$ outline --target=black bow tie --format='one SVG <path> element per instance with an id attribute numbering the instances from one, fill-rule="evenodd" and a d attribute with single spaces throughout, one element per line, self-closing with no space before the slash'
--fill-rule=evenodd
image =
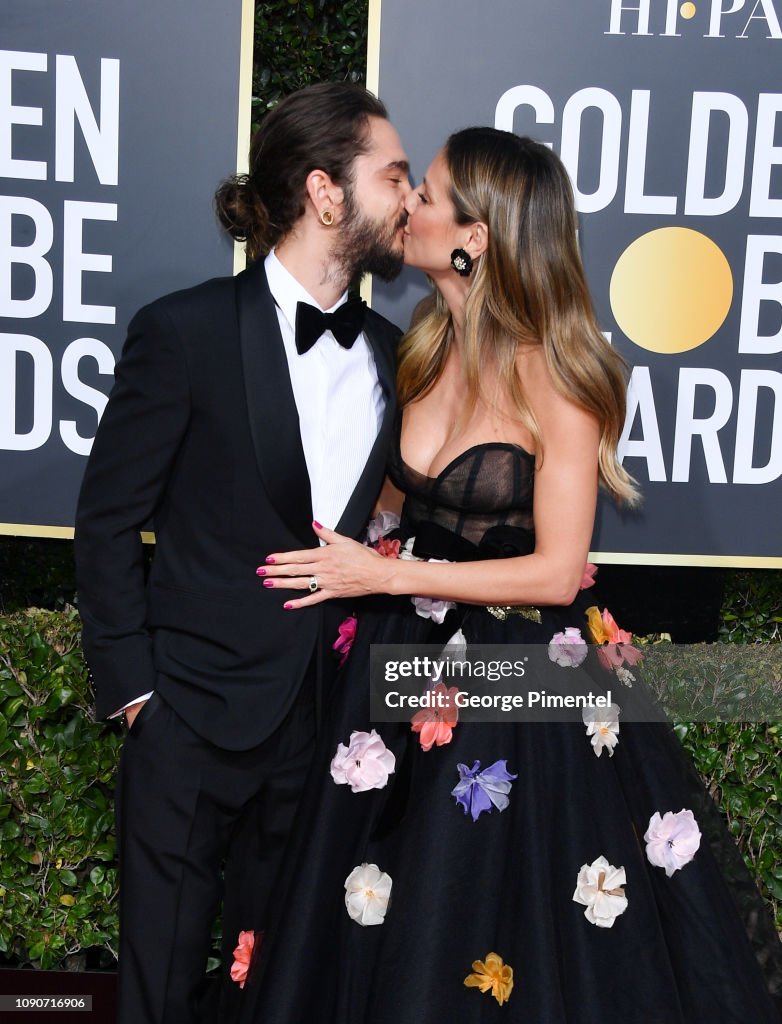
<path id="1" fill-rule="evenodd" d="M 348 349 L 352 347 L 363 327 L 365 317 L 366 305 L 362 299 L 354 298 L 349 300 L 332 313 L 325 313 L 310 304 L 298 302 L 296 313 L 295 338 L 297 352 L 301 355 L 308 351 L 327 330 L 331 331 L 340 345 Z"/>

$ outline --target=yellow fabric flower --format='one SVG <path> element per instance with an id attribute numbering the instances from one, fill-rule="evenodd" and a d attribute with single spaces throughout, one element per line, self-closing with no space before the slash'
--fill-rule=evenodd
<path id="1" fill-rule="evenodd" d="M 486 957 L 485 961 L 477 960 L 472 963 L 473 972 L 465 978 L 464 985 L 468 987 L 478 987 L 482 993 L 491 992 L 500 1006 L 508 1000 L 513 988 L 513 968 L 509 965 L 505 965 L 502 958 L 494 952 L 489 952 Z"/>
<path id="2" fill-rule="evenodd" d="M 598 607 L 592 606 L 586 610 L 587 624 L 595 644 L 602 644 L 607 642 L 612 638 L 606 627 Z"/>

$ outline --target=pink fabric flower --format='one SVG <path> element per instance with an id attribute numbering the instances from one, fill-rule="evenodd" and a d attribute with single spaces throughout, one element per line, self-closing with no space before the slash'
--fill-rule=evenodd
<path id="1" fill-rule="evenodd" d="M 619 646 L 615 644 L 608 643 L 601 646 L 597 649 L 598 658 L 603 668 L 612 671 L 624 664 L 624 656 Z"/>
<path id="2" fill-rule="evenodd" d="M 343 666 L 349 654 L 356 635 L 357 623 L 357 618 L 354 616 L 349 616 L 339 625 L 338 630 L 339 634 L 338 638 L 331 648 L 342 655 L 339 663 L 339 667 Z"/>
<path id="3" fill-rule="evenodd" d="M 609 643 L 630 643 L 632 639 L 632 633 L 622 629 L 617 624 L 609 610 L 606 607 L 601 614 L 602 623 Z"/>
<path id="4" fill-rule="evenodd" d="M 667 812 L 661 817 L 659 812 L 655 812 L 650 819 L 648 829 L 644 835 L 647 857 L 652 865 L 664 868 L 667 876 L 671 877 L 675 871 L 680 869 L 690 862 L 699 848 L 701 839 L 701 833 L 691 810 L 683 809 L 679 812 Z"/>
<path id="5" fill-rule="evenodd" d="M 451 742 L 453 729 L 458 723 L 458 708 L 455 702 L 455 698 L 459 691 L 458 687 L 447 688 L 444 683 L 438 683 L 430 692 L 439 696 L 438 706 L 422 709 L 411 719 L 411 727 L 412 731 L 419 734 L 419 741 L 422 749 L 427 753 L 434 745 L 441 746 Z"/>
<path id="6" fill-rule="evenodd" d="M 628 643 L 615 644 L 607 643 L 597 648 L 598 657 L 603 667 L 610 671 L 617 670 L 625 664 L 635 666 L 643 657 L 642 652 Z"/>
<path id="7" fill-rule="evenodd" d="M 254 931 L 240 931 L 238 938 L 238 944 L 233 953 L 234 961 L 230 971 L 231 979 L 240 984 L 240 989 L 244 987 L 253 952 L 256 937 Z M 262 939 L 263 932 L 260 932 L 258 937 Z"/>
<path id="8" fill-rule="evenodd" d="M 359 731 L 352 731 L 348 745 L 340 743 L 330 766 L 331 776 L 337 784 L 349 784 L 353 793 L 386 787 L 389 776 L 395 769 L 395 756 L 387 747 L 374 728 L 370 733 Z"/>
<path id="9" fill-rule="evenodd" d="M 379 539 L 375 545 L 375 549 L 382 556 L 395 559 L 399 557 L 401 543 L 399 539 L 390 540 L 384 537 Z"/>
<path id="10" fill-rule="evenodd" d="M 643 658 L 643 653 L 637 648 L 629 644 L 622 644 L 620 650 L 623 655 L 625 663 L 629 665 L 634 666 L 640 662 Z"/>
<path id="11" fill-rule="evenodd" d="M 579 667 L 587 656 L 588 648 L 586 642 L 582 637 L 580 629 L 573 627 L 566 627 L 565 631 L 554 634 L 548 646 L 548 654 L 551 661 L 563 667 Z"/>
<path id="12" fill-rule="evenodd" d="M 580 590 L 588 589 L 594 585 L 596 575 L 598 571 L 598 566 L 592 563 L 587 562 L 585 567 L 583 576 L 580 585 Z"/>

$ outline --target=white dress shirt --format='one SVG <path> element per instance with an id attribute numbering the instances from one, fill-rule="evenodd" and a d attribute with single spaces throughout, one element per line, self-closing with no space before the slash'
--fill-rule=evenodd
<path id="1" fill-rule="evenodd" d="M 265 269 L 270 290 L 274 300 L 299 419 L 300 433 L 311 490 L 313 518 L 324 526 L 335 529 L 360 478 L 378 433 L 385 408 L 385 401 L 371 350 L 363 331 L 349 350 L 337 342 L 331 331 L 326 331 L 306 353 L 299 355 L 294 341 L 297 302 L 305 302 L 325 312 L 333 312 L 347 300 L 346 291 L 334 306 L 324 310 L 283 265 L 272 250 L 265 259 Z M 149 693 L 136 698 L 115 713 L 120 714 L 132 704 L 148 699 Z"/>
<path id="2" fill-rule="evenodd" d="M 306 353 L 299 355 L 294 344 L 297 302 L 305 302 L 325 312 L 333 312 L 347 300 L 347 292 L 329 309 L 324 310 L 281 263 L 273 250 L 265 259 L 265 268 L 270 290 L 275 302 L 298 415 L 303 449 L 311 487 L 313 518 L 324 526 L 335 529 L 360 478 L 379 430 L 386 405 L 371 350 L 363 331 L 349 350 L 341 346 L 330 331 L 326 331 Z"/>

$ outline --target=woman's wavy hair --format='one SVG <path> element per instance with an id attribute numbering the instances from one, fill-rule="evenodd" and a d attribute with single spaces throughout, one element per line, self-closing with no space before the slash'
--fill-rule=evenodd
<path id="1" fill-rule="evenodd" d="M 267 115 L 252 139 L 249 174 L 231 176 L 220 185 L 214 198 L 218 219 L 235 240 L 247 243 L 248 258 L 252 261 L 263 256 L 287 234 L 305 212 L 306 178 L 312 170 L 319 169 L 329 174 L 335 183 L 350 191 L 354 160 L 369 149 L 369 117 L 387 118 L 386 107 L 362 86 L 339 82 L 315 84 L 289 95 Z"/>
<path id="2" fill-rule="evenodd" d="M 633 505 L 639 498 L 634 482 L 618 461 L 616 452 L 625 417 L 627 366 L 599 329 L 585 277 L 577 240 L 577 218 L 570 181 L 562 162 L 549 148 L 528 138 L 485 126 L 462 130 L 450 136 L 443 150 L 451 181 L 450 194 L 458 224 L 482 222 L 488 226 L 488 248 L 476 263 L 466 301 L 462 359 L 471 409 L 481 395 L 481 369 L 493 365 L 522 422 L 531 431 L 540 459 L 543 455 L 541 434 L 517 371 L 517 355 L 521 344 L 541 343 L 554 386 L 571 401 L 593 414 L 600 423 L 599 478 L 616 500 Z M 450 313 L 437 289 L 407 334 L 401 347 L 398 383 L 400 403 L 406 404 L 425 394 L 441 376 L 452 337 Z"/>

